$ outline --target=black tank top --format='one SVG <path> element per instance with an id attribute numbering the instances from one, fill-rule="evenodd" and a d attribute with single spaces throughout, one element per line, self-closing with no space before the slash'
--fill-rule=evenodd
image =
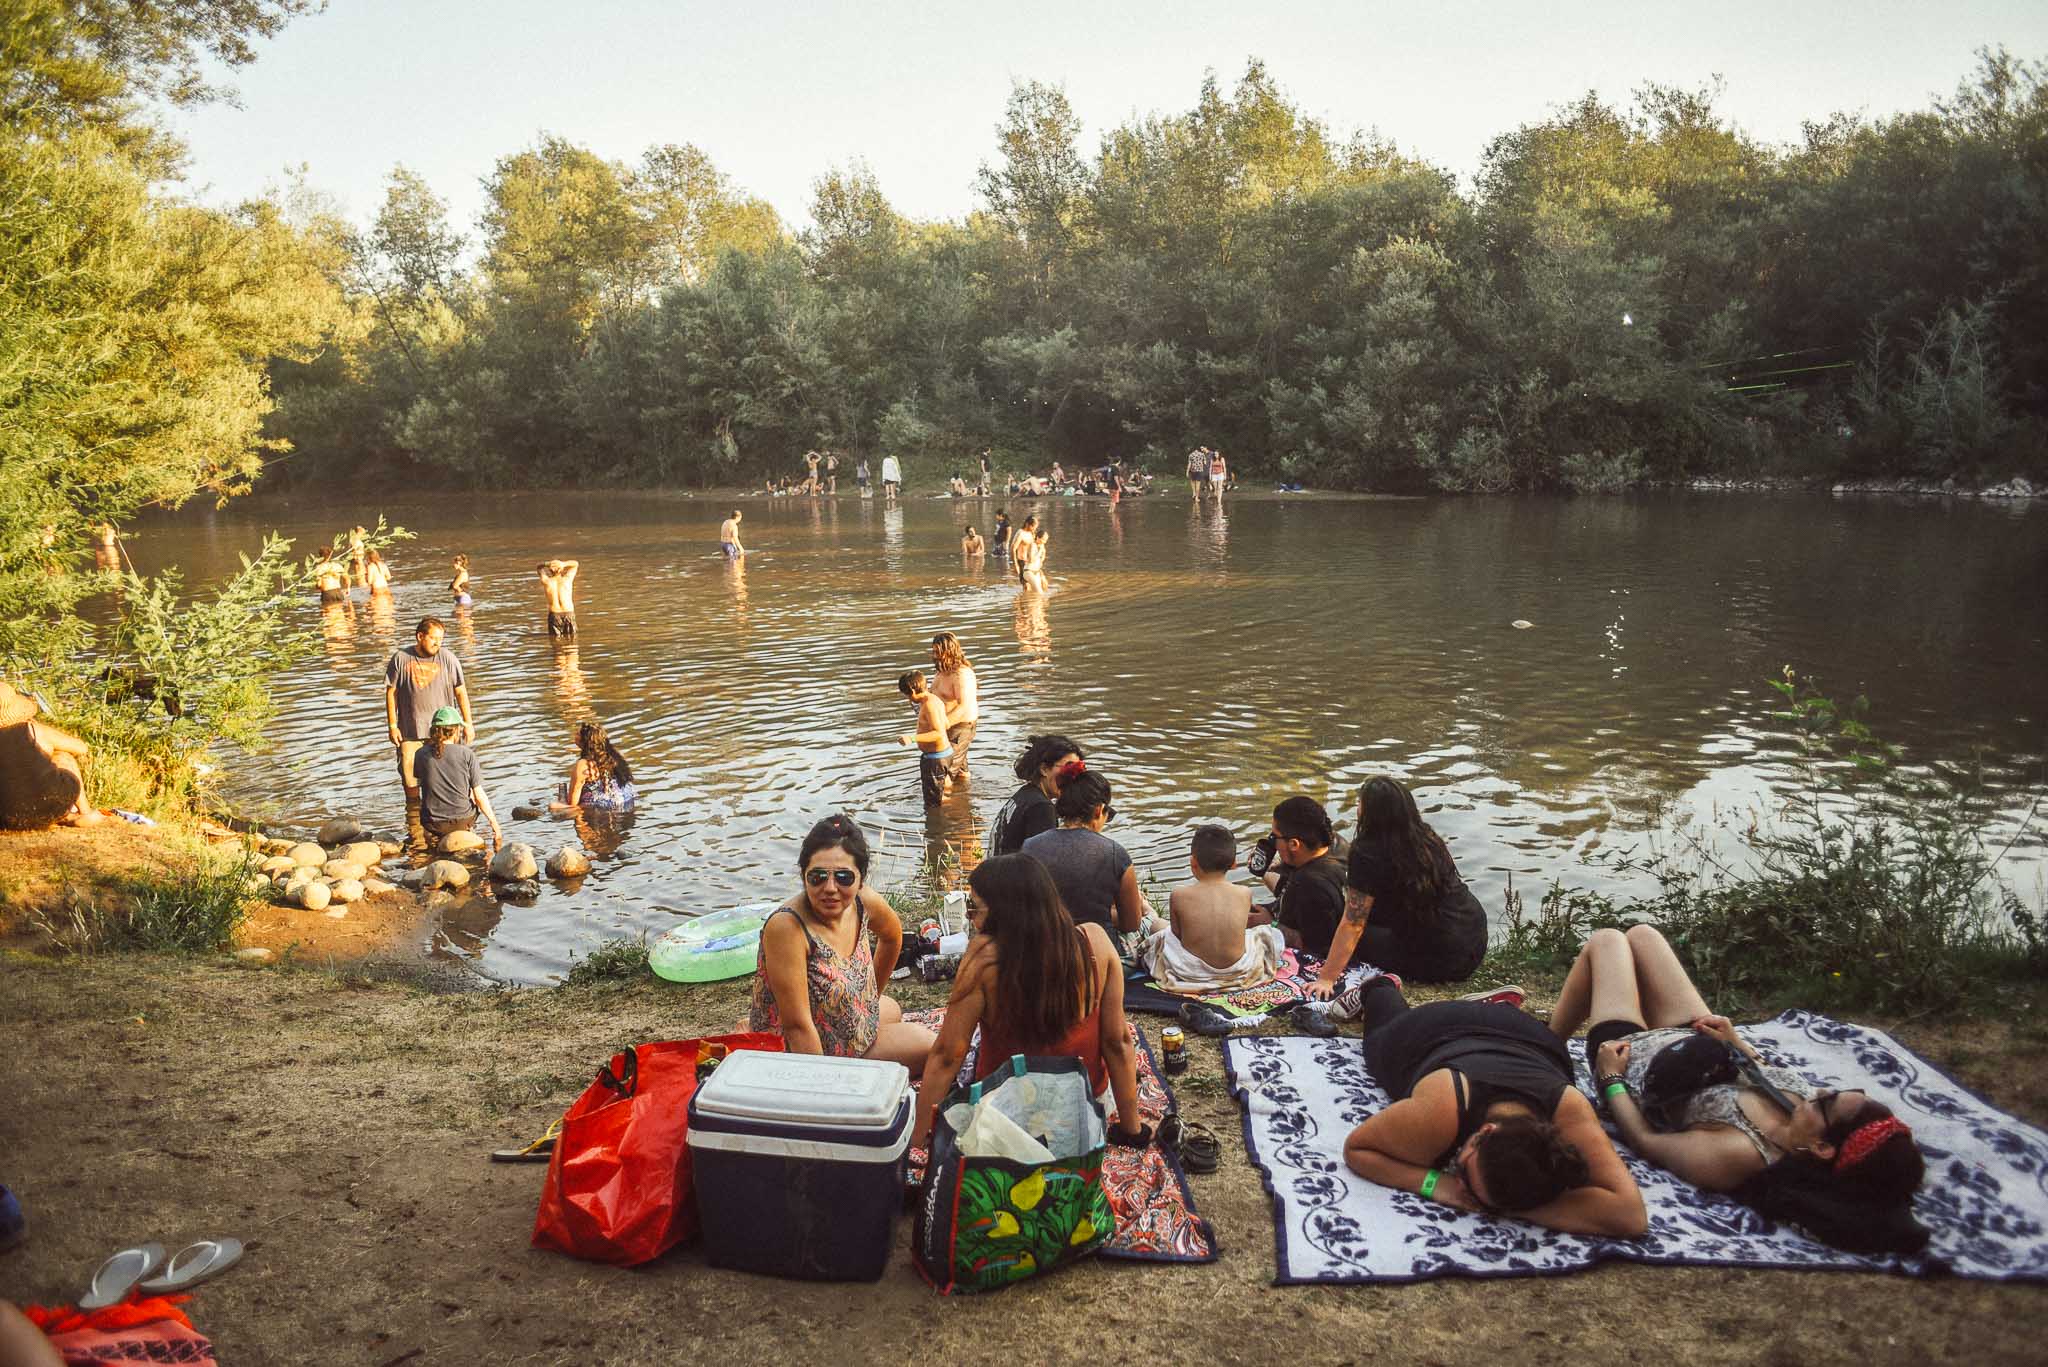
<path id="1" fill-rule="evenodd" d="M 1382 1080 L 1396 1099 L 1411 1095 L 1415 1084 L 1434 1071 L 1449 1068 L 1461 1078 L 1458 1145 L 1484 1123 L 1488 1107 L 1507 1099 L 1525 1104 L 1541 1119 L 1550 1120 L 1574 1074 L 1567 1046 L 1543 1023 L 1522 1011 L 1490 1003 L 1439 1002 L 1415 1007 L 1384 1027 L 1395 1035 L 1386 1041 L 1385 1059 L 1390 1076 Z"/>

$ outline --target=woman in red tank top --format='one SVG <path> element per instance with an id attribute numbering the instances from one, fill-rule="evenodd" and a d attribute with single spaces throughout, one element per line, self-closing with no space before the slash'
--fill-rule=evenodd
<path id="1" fill-rule="evenodd" d="M 981 1031 L 976 1077 L 986 1076 L 1015 1054 L 1080 1058 L 1098 1094 L 1106 1087 L 1114 1099 L 1111 1142 L 1131 1145 L 1147 1141 L 1137 1105 L 1136 1057 L 1124 1016 L 1122 965 L 1105 932 L 1093 923 L 1077 927 L 1064 910 L 1049 872 L 1033 857 L 1016 853 L 986 859 L 969 875 L 969 910 L 976 933 L 957 971 L 946 1015 L 926 1067 L 912 1144 L 927 1144 L 935 1114 L 949 1087 L 940 1081 L 956 1076 L 978 1025 Z"/>

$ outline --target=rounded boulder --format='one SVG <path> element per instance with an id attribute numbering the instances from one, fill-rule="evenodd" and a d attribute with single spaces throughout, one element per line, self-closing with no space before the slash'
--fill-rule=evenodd
<path id="1" fill-rule="evenodd" d="M 373 868 L 379 864 L 384 856 L 384 852 L 379 844 L 373 841 L 360 841 L 350 843 L 341 850 L 338 857 L 366 869 Z"/>
<path id="2" fill-rule="evenodd" d="M 360 901 L 366 894 L 365 886 L 362 881 L 355 879 L 344 879 L 335 883 L 331 891 L 331 900 L 336 903 L 346 904 Z"/>
<path id="3" fill-rule="evenodd" d="M 430 863 L 421 870 L 419 875 L 420 885 L 423 889 L 458 888 L 466 886 L 470 880 L 470 874 L 466 867 L 452 860 L 438 860 Z"/>
<path id="4" fill-rule="evenodd" d="M 347 816 L 328 820 L 318 829 L 317 840 L 324 846 L 332 847 L 344 845 L 366 839 L 371 832 L 358 821 Z"/>
<path id="5" fill-rule="evenodd" d="M 524 843 L 514 842 L 503 847 L 490 863 L 490 874 L 493 879 L 504 881 L 520 881 L 534 878 L 538 872 L 538 865 L 532 848 Z"/>
<path id="6" fill-rule="evenodd" d="M 458 830 L 449 833 L 441 838 L 440 847 L 445 853 L 460 853 L 482 848 L 486 843 L 482 837 L 473 831 Z"/>
<path id="7" fill-rule="evenodd" d="M 311 881 L 300 885 L 295 898 L 298 905 L 307 910 L 324 910 L 329 904 L 332 898 L 332 893 L 326 884 L 315 881 Z"/>
<path id="8" fill-rule="evenodd" d="M 316 868 L 325 863 L 329 857 L 325 849 L 319 844 L 311 842 L 302 842 L 292 847 L 290 857 L 296 865 Z"/>
<path id="9" fill-rule="evenodd" d="M 322 867 L 321 872 L 327 877 L 337 881 L 349 879 L 360 880 L 366 871 L 363 865 L 349 860 L 337 858 L 327 861 Z"/>
<path id="10" fill-rule="evenodd" d="M 589 872 L 591 865 L 587 856 L 579 849 L 573 846 L 563 846 L 553 853 L 547 861 L 546 870 L 550 878 L 563 879 L 581 877 Z"/>

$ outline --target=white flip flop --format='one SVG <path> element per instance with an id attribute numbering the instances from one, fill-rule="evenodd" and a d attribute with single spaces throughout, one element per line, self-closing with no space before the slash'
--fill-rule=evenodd
<path id="1" fill-rule="evenodd" d="M 180 1291 L 227 1269 L 240 1259 L 244 1245 L 235 1238 L 223 1238 L 218 1240 L 202 1240 L 179 1250 L 164 1266 L 162 1275 L 140 1283 L 139 1290 L 153 1294 Z"/>
<path id="2" fill-rule="evenodd" d="M 106 1308 L 122 1301 L 137 1284 L 163 1261 L 164 1249 L 159 1243 L 151 1242 L 121 1251 L 108 1258 L 93 1275 L 88 1291 L 76 1307 L 81 1310 L 96 1310 Z"/>

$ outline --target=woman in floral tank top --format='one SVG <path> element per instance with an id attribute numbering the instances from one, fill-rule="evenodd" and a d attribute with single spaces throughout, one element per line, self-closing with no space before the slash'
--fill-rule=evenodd
<path id="1" fill-rule="evenodd" d="M 780 1033 L 789 1052 L 875 1058 L 903 1063 L 916 1078 L 934 1039 L 930 1030 L 905 1022 L 900 1005 L 878 988 L 893 968 L 902 943 L 902 923 L 884 898 L 864 885 L 870 856 L 863 834 L 851 819 L 837 814 L 816 824 L 803 843 L 799 861 L 804 890 L 770 915 L 761 933 L 749 1028 Z"/>

